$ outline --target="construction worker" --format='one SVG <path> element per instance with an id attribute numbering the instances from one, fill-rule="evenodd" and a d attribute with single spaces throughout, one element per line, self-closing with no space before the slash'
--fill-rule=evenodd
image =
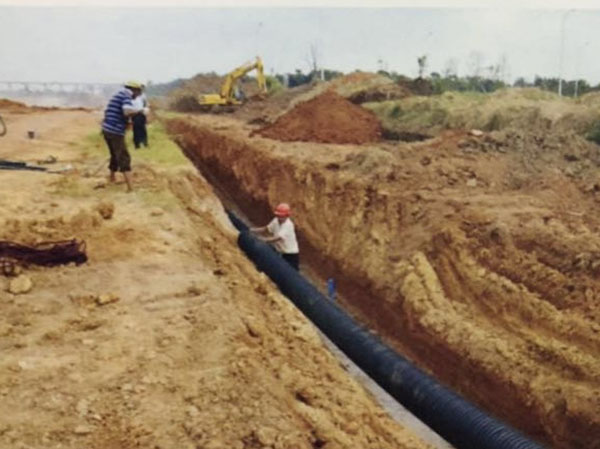
<path id="1" fill-rule="evenodd" d="M 132 191 L 132 187 L 131 180 L 129 175 L 131 170 L 131 159 L 126 147 L 125 138 L 125 134 L 129 118 L 135 114 L 143 111 L 143 109 L 137 108 L 133 105 L 132 101 L 142 93 L 142 84 L 136 81 L 128 81 L 109 101 L 104 113 L 104 118 L 102 124 L 102 132 L 110 152 L 110 161 L 109 165 L 110 173 L 110 182 L 116 182 L 115 173 L 118 171 L 123 174 L 127 187 L 128 192 Z"/>
<path id="2" fill-rule="evenodd" d="M 136 109 L 140 109 L 143 111 L 133 115 L 131 119 L 133 127 L 133 140 L 135 148 L 139 149 L 141 145 L 148 147 L 148 139 L 146 127 L 147 119 L 147 114 L 149 113 L 148 102 L 144 90 L 145 86 L 142 83 L 142 92 L 140 95 L 133 99 L 133 105 Z"/>
<path id="3" fill-rule="evenodd" d="M 270 223 L 263 227 L 250 228 L 251 232 L 259 234 L 268 234 L 268 236 L 260 237 L 264 242 L 273 244 L 275 248 L 282 256 L 294 269 L 299 270 L 299 249 L 295 232 L 295 228 L 293 223 L 290 218 L 291 212 L 290 206 L 286 203 L 281 203 L 275 208 L 274 213 L 275 217 Z"/>

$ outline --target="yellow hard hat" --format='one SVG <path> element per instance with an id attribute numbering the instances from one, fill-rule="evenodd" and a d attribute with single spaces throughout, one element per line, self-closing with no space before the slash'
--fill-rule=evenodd
<path id="1" fill-rule="evenodd" d="M 140 82 L 132 80 L 125 82 L 124 86 L 127 87 L 133 88 L 140 89 L 142 88 L 142 84 Z"/>

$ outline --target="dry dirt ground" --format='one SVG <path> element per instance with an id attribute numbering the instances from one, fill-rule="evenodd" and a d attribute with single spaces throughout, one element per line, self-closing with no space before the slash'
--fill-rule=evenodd
<path id="1" fill-rule="evenodd" d="M 86 240 L 89 260 L 85 265 L 50 268 L 25 267 L 25 274 L 34 282 L 31 292 L 15 295 L 6 290 L 10 280 L 0 276 L 0 447 L 19 449 L 127 449 L 131 448 L 190 449 L 428 448 L 389 417 L 324 348 L 313 328 L 237 250 L 234 232 L 210 187 L 189 163 L 174 164 L 167 168 L 151 162 L 141 163 L 133 152 L 135 193 L 127 194 L 123 185 L 105 184 L 102 153 L 97 153 L 87 136 L 98 129 L 99 114 L 82 111 L 37 111 L 19 114 L 2 112 L 10 131 L 0 142 L 0 158 L 35 161 L 54 156 L 59 160 L 52 167 L 71 164 L 74 170 L 66 174 L 0 171 L 0 238 L 26 243 L 75 237 Z M 25 139 L 26 130 L 36 130 L 37 139 Z M 107 304 L 99 305 L 98 298 L 112 298 Z"/>
<path id="2" fill-rule="evenodd" d="M 449 131 L 432 140 L 412 144 L 383 142 L 358 146 L 298 142 L 287 143 L 251 135 L 256 127 L 227 117 L 185 116 L 170 118 L 168 130 L 207 176 L 211 176 L 254 223 L 265 223 L 273 206 L 283 200 L 292 203 L 305 266 L 325 278 L 336 277 L 344 305 L 402 352 L 431 373 L 485 409 L 554 449 L 600 449 L 600 227 L 597 147 L 561 137 L 486 134 L 471 137 L 464 131 Z"/>

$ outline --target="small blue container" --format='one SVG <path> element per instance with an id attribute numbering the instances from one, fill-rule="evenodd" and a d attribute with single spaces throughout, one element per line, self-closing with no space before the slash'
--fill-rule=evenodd
<path id="1" fill-rule="evenodd" d="M 330 300 L 335 301 L 336 299 L 336 286 L 335 281 L 332 277 L 327 280 L 327 290 L 328 296 Z"/>

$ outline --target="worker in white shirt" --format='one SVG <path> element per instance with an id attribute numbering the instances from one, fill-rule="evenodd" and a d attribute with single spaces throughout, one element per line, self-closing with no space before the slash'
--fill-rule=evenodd
<path id="1" fill-rule="evenodd" d="M 142 84 L 142 93 L 133 100 L 133 104 L 140 112 L 132 116 L 133 132 L 133 139 L 135 148 L 139 149 L 141 145 L 148 147 L 148 139 L 146 126 L 147 118 L 149 111 L 148 102 L 145 94 L 143 90 L 145 86 Z"/>
<path id="2" fill-rule="evenodd" d="M 294 269 L 299 270 L 299 249 L 295 232 L 295 228 L 293 223 L 290 218 L 291 212 L 290 206 L 286 203 L 281 203 L 275 208 L 274 213 L 275 217 L 270 223 L 263 227 L 250 228 L 251 231 L 258 234 L 268 234 L 260 238 L 265 242 L 273 244 L 275 248 L 282 256 Z"/>

